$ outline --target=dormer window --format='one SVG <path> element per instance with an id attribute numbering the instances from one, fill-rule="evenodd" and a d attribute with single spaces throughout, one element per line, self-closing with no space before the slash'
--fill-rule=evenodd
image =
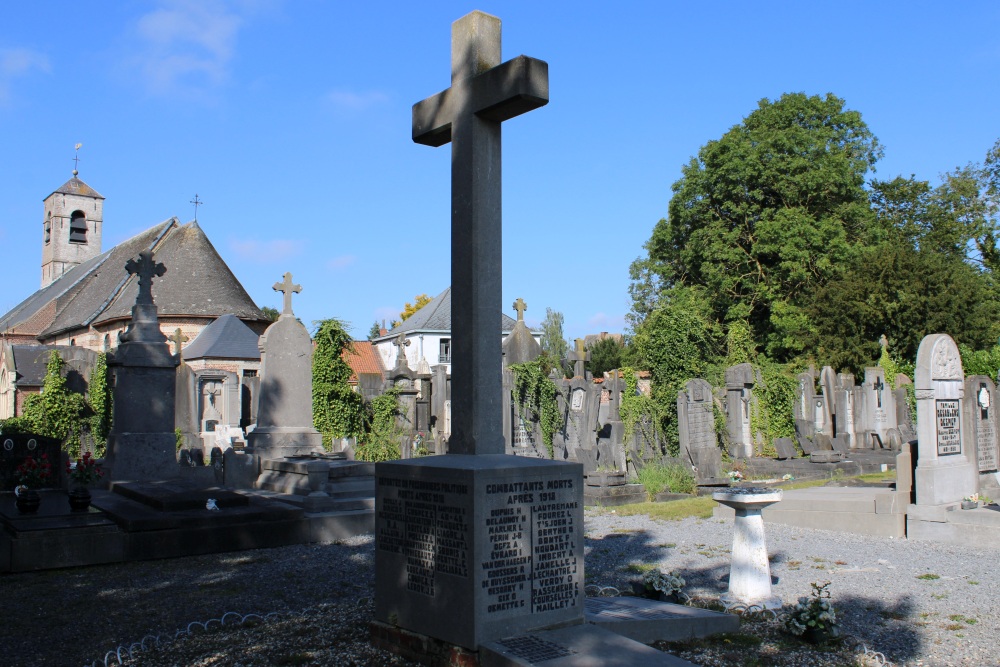
<path id="1" fill-rule="evenodd" d="M 76 243 L 87 244 L 87 224 L 85 214 L 81 211 L 77 210 L 71 214 L 69 242 Z"/>

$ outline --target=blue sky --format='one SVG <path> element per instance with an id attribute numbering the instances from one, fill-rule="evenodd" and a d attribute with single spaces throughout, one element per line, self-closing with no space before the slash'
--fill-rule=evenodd
<path id="1" fill-rule="evenodd" d="M 416 145 L 410 140 L 412 104 L 449 86 L 450 23 L 475 8 L 494 14 L 503 20 L 503 58 L 526 54 L 549 62 L 550 104 L 504 124 L 503 304 L 525 299 L 529 324 L 539 324 L 547 306 L 564 313 L 567 339 L 598 331 L 623 331 L 628 310 L 628 267 L 667 208 L 672 185 L 691 156 L 751 112 L 761 98 L 775 99 L 784 92 L 835 93 L 860 113 L 886 148 L 876 176 L 910 175 L 935 181 L 941 172 L 982 158 L 1000 135 L 1000 6 L 997 2 L 933 3 L 609 2 L 321 2 L 317 0 L 123 0 L 112 2 L 5 2 L 0 42 L 0 313 L 39 287 L 43 199 L 71 176 L 74 143 L 81 142 L 79 176 L 106 197 L 104 249 L 170 216 L 191 220 L 195 192 L 203 202 L 198 221 L 257 303 L 281 308 L 281 297 L 270 288 L 288 270 L 305 289 L 295 300 L 295 312 L 306 322 L 332 316 L 351 321 L 355 337 L 364 338 L 373 320 L 391 319 L 418 293 L 436 294 L 449 285 L 450 149 Z"/>

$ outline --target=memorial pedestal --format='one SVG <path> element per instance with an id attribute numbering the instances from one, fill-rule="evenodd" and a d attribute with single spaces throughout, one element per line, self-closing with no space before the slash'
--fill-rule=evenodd
<path id="1" fill-rule="evenodd" d="M 584 573 L 583 472 L 580 464 L 502 455 L 448 455 L 376 464 L 376 620 L 476 651 L 481 644 L 536 629 L 584 622 Z"/>
<path id="2" fill-rule="evenodd" d="M 779 609 L 782 605 L 780 598 L 772 594 L 770 573 L 763 522 L 761 513 L 764 508 L 781 500 L 782 490 L 747 488 L 716 492 L 712 495 L 714 500 L 735 510 L 734 538 L 731 556 L 732 560 L 728 592 L 720 598 L 727 607 L 739 606 L 758 606 L 769 609 Z"/>

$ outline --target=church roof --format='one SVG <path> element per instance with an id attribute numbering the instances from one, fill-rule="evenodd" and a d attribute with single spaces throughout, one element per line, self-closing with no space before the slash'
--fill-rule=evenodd
<path id="1" fill-rule="evenodd" d="M 232 314 L 224 314 L 204 329 L 200 333 L 182 352 L 183 359 L 187 361 L 206 358 L 260 360 L 261 356 L 258 345 L 259 336 L 236 316 Z"/>
<path id="2" fill-rule="evenodd" d="M 102 199 L 106 199 L 98 193 L 98 192 L 75 176 L 51 194 L 69 194 L 87 196 Z"/>
<path id="3" fill-rule="evenodd" d="M 441 293 L 411 316 L 378 340 L 396 337 L 402 332 L 408 333 L 420 331 L 432 331 L 451 332 L 452 325 L 451 286 Z M 515 320 L 503 313 L 500 313 L 500 323 L 501 333 L 509 332 L 515 327 Z"/>
<path id="4" fill-rule="evenodd" d="M 140 233 L 100 255 L 72 268 L 49 285 L 37 291 L 9 312 L 0 317 L 0 332 L 21 333 L 35 336 L 41 340 L 63 333 L 130 316 L 138 292 L 137 277 L 125 272 L 125 264 L 144 250 L 153 250 L 156 259 L 167 267 L 167 273 L 153 282 L 152 292 L 160 316 L 218 317 L 228 313 L 243 319 L 265 321 L 265 317 L 224 262 L 196 222 L 180 225 L 176 218 L 171 218 Z"/>

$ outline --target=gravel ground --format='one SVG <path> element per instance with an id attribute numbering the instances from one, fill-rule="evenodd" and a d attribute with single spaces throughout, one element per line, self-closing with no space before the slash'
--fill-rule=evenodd
<path id="1" fill-rule="evenodd" d="M 0 576 L 0 595 L 4 609 L 0 641 L 0 664 L 13 666 L 102 664 L 107 652 L 159 634 L 161 646 L 149 639 L 127 664 L 212 666 L 289 665 L 400 666 L 412 664 L 374 649 L 368 643 L 367 623 L 372 618 L 373 540 L 362 536 L 339 544 L 309 545 L 168 560 Z M 776 620 L 746 619 L 740 633 L 754 638 L 662 646 L 699 665 L 863 665 L 861 644 L 881 653 L 896 667 L 1000 666 L 996 648 L 1000 630 L 1000 593 L 997 552 L 770 525 L 766 528 L 776 592 L 789 605 L 810 592 L 810 581 L 829 581 L 838 617 L 848 641 L 829 651 L 817 651 L 785 636 Z M 686 591 L 698 600 L 710 600 L 725 591 L 732 523 L 713 519 L 666 522 L 587 511 L 587 584 L 627 588 L 641 563 L 679 571 L 688 582 Z M 226 612 L 266 614 L 241 622 L 234 614 L 174 638 L 175 632 L 194 622 L 222 618 Z"/>

